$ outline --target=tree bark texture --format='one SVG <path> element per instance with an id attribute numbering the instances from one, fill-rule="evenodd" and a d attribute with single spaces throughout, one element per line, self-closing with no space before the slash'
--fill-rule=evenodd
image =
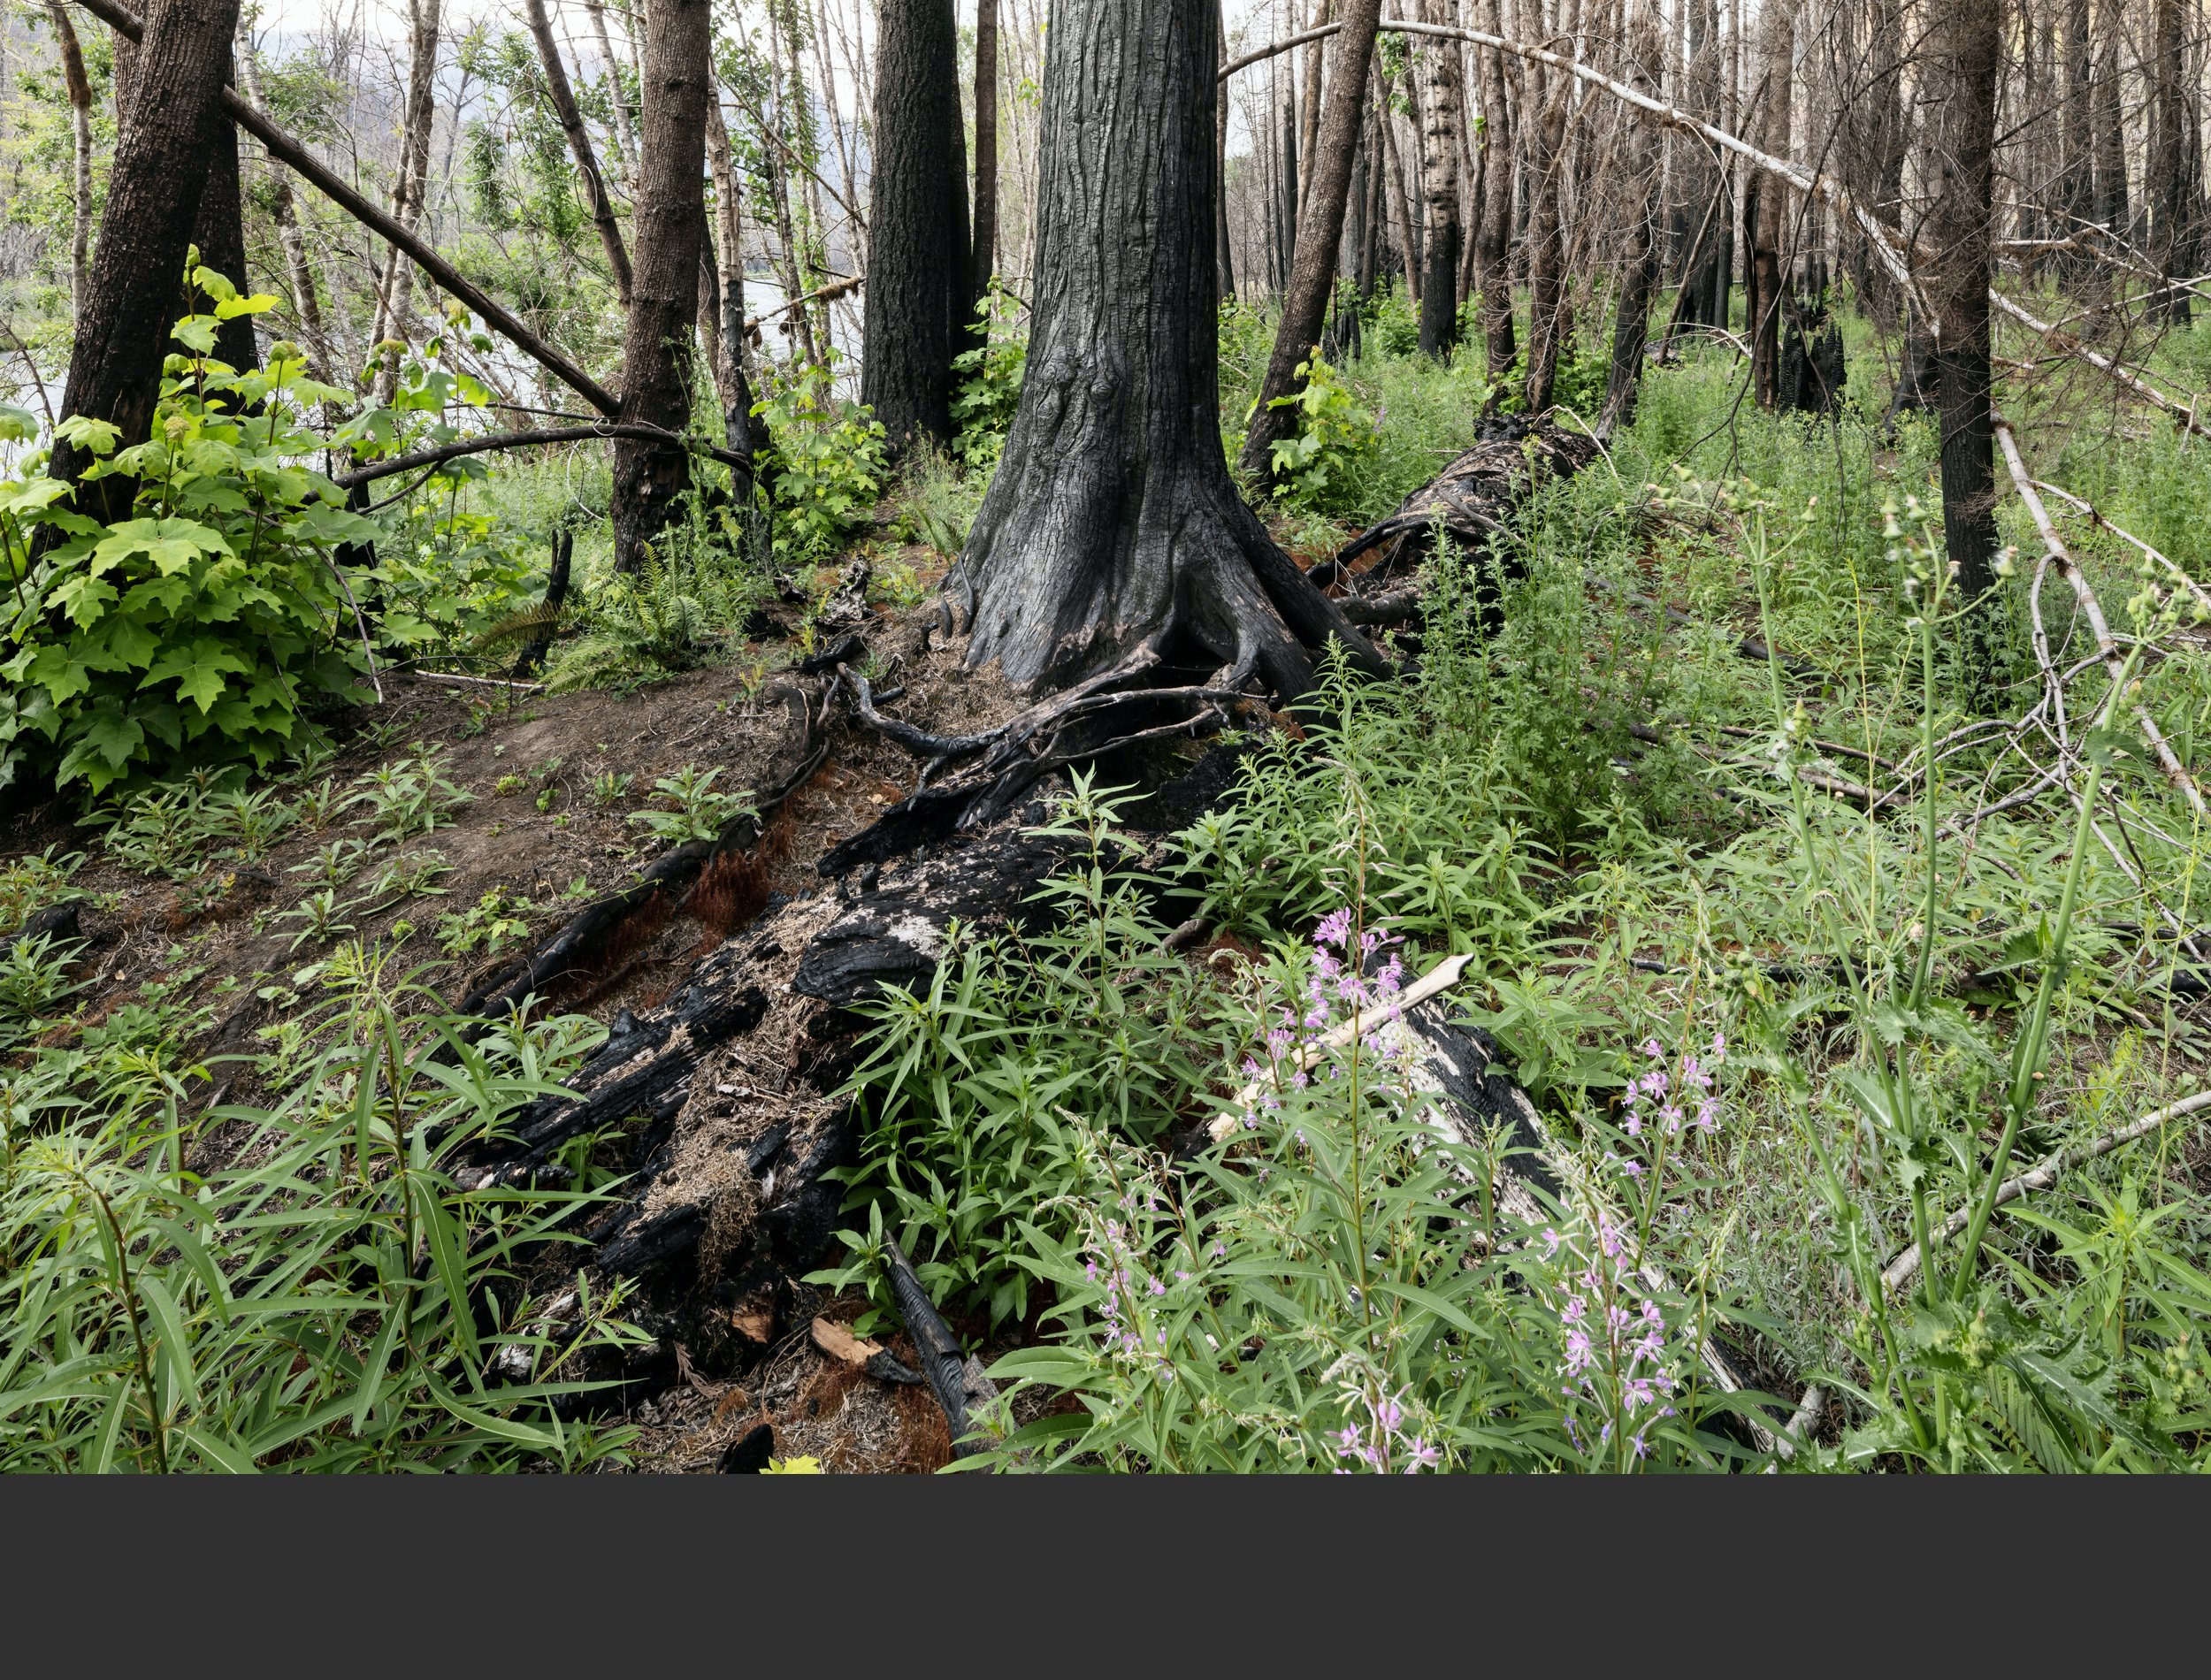
<path id="1" fill-rule="evenodd" d="M 1488 378 L 1495 387 L 1505 381 L 1518 360 L 1510 248 L 1515 169 L 1511 113 L 1508 108 L 1503 56 L 1495 49 L 1477 49 L 1483 118 L 1482 201 L 1474 254 L 1480 292 L 1480 317 L 1486 350 Z M 1480 27 L 1495 35 L 1503 34 L 1497 0 L 1486 0 Z"/>
<path id="2" fill-rule="evenodd" d="M 1659 225 L 1664 208 L 1656 127 L 1649 123 L 1633 123 L 1625 140 L 1631 205 L 1640 201 L 1641 214 L 1629 217 L 1604 414 L 1610 424 L 1624 426 L 1633 421 L 1644 358 L 1649 308 L 1660 263 Z M 1657 21 L 1647 9 L 1630 26 L 1628 80 L 1641 91 L 1655 98 L 1658 94 L 1661 42 Z"/>
<path id="3" fill-rule="evenodd" d="M 1770 175 L 1758 173 L 1746 184 L 1745 227 L 1750 241 L 1746 269 L 1746 331 L 1750 342 L 1754 397 L 1760 407 L 1771 410 L 1779 404 L 1781 393 L 1780 331 L 1785 309 L 1783 248 L 1788 233 L 1789 195 L 1786 186 Z M 1756 102 L 1763 118 L 1761 145 L 1768 153 L 1786 157 L 1791 149 L 1794 8 L 1790 0 L 1768 0 L 1760 19 L 1761 73 Z"/>
<path id="4" fill-rule="evenodd" d="M 716 84 L 710 82 L 706 105 L 708 161 L 715 194 L 715 229 L 720 241 L 716 295 L 720 310 L 719 340 L 727 362 L 726 370 L 717 370 L 716 376 L 723 407 L 724 432 L 730 447 L 754 460 L 770 446 L 765 421 L 754 413 L 754 371 L 746 319 L 740 187 Z"/>
<path id="5" fill-rule="evenodd" d="M 1312 682 L 1312 650 L 1333 632 L 1369 664 L 1378 664 L 1366 643 L 1274 544 L 1236 493 L 1220 445 L 1214 273 L 1207 256 L 1213 232 L 1216 22 L 1213 7 L 1168 0 L 1060 0 L 1048 39 L 1043 95 L 1034 310 L 1027 377 L 1002 459 L 959 564 L 972 592 L 968 664 L 998 664 L 1007 682 L 1022 690 L 1067 683 L 1145 652 L 1219 661 L 1228 687 L 1258 675 L 1278 695 L 1298 695 Z M 1355 94 L 1366 84 L 1363 63 L 1343 72 Z"/>
<path id="6" fill-rule="evenodd" d="M 127 106 L 88 281 L 86 302 L 77 322 L 61 411 L 115 424 L 121 447 L 134 446 L 149 435 L 209 155 L 215 139 L 228 130 L 218 104 L 238 16 L 238 0 L 164 0 L 144 30 L 135 65 L 138 90 L 148 96 Z M 127 517 L 134 486 L 112 476 L 79 487 L 77 510 L 104 522 Z M 74 479 L 90 459 L 73 445 L 57 439 L 48 469 L 56 478 Z"/>
<path id="7" fill-rule="evenodd" d="M 2123 11 L 2114 0 L 2099 0 L 2090 39 L 2100 48 L 2090 92 L 2096 221 L 2121 239 L 2128 236 L 2131 214 L 2122 84 L 2126 45 Z"/>
<path id="8" fill-rule="evenodd" d="M 1413 42 L 1422 75 L 1421 131 L 1422 188 L 1427 219 L 1418 344 L 1423 355 L 1446 358 L 1457 343 L 1460 222 L 1458 187 L 1458 135 L 1465 121 L 1458 71 L 1457 42 L 1430 38 Z M 1442 0 L 1425 0 L 1419 13 L 1424 21 L 1449 27 L 1454 20 Z"/>
<path id="9" fill-rule="evenodd" d="M 631 269 L 607 185 L 551 28 L 544 0 L 525 0 L 525 18 L 537 50 L 548 95 L 584 183 L 587 202 L 623 309 L 630 306 L 632 280 Z"/>
<path id="10" fill-rule="evenodd" d="M 1566 288 L 1561 196 L 1566 189 L 1564 145 L 1572 82 L 1564 73 L 1547 73 L 1542 65 L 1525 60 L 1520 68 L 1528 202 L 1526 250 L 1530 316 L 1525 397 L 1529 413 L 1539 416 L 1550 407 L 1566 326 Z M 1536 0 L 1523 0 L 1522 40 L 1542 38 L 1541 6 Z"/>
<path id="11" fill-rule="evenodd" d="M 2199 273 L 2197 222 L 2202 189 L 2191 139 L 2200 122 L 2196 91 L 2189 79 L 2187 9 L 2180 0 L 2154 0 L 2150 62 L 2145 66 L 2151 100 L 2146 193 L 2151 216 L 2149 248 L 2161 274 L 2169 282 L 2195 279 Z M 2151 296 L 2148 312 L 2151 320 L 2185 328 L 2191 321 L 2190 293 L 2175 284 Z"/>
<path id="12" fill-rule="evenodd" d="M 1924 286 L 1938 319 L 1929 363 L 1940 416 L 1940 475 L 1947 555 L 1965 599 L 1977 600 L 1993 583 L 1993 556 L 1998 545 L 1991 409 L 1990 325 L 1994 122 L 2001 52 L 2001 0 L 1949 0 L 1935 17 L 1923 49 L 1927 76 L 1921 92 L 1923 178 L 1934 195 L 1921 231 Z M 1985 632 L 1978 617 L 1968 621 L 1968 641 L 1978 643 Z M 1978 672 L 1985 660 L 1969 657 L 1969 667 Z"/>
<path id="13" fill-rule="evenodd" d="M 621 420 L 681 432 L 691 415 L 690 372 L 705 224 L 703 179 L 712 39 L 710 0 L 649 0 L 642 79 L 644 93 L 634 206 L 637 247 L 632 299 L 624 340 Z M 616 571 L 633 572 L 669 519 L 673 503 L 689 485 L 688 459 L 682 447 L 623 438 L 615 447 L 611 510 Z"/>
<path id="14" fill-rule="evenodd" d="M 1351 172 L 1371 66 L 1381 0 L 1345 0 L 1340 11 L 1343 28 L 1328 42 L 1336 60 L 1326 90 L 1317 157 L 1311 160 L 1312 181 L 1306 226 L 1300 228 L 1284 297 L 1283 312 L 1239 460 L 1242 470 L 1256 483 L 1266 483 L 1271 472 L 1272 446 L 1294 433 L 1295 409 L 1268 405 L 1297 389 L 1297 369 L 1320 342 L 1334 283 Z M 1210 121 L 1214 95 L 1208 94 L 1206 111 Z"/>
<path id="15" fill-rule="evenodd" d="M 960 121 L 954 19 L 951 0 L 884 0 L 880 9 L 874 109 L 869 271 L 864 295 L 861 400 L 872 406 L 894 454 L 922 438 L 944 444 L 952 437 L 952 358 L 958 354 L 970 277 L 964 270 L 955 223 L 964 224 L 965 177 L 950 167 L 948 137 L 956 135 Z"/>
<path id="16" fill-rule="evenodd" d="M 997 119 L 998 48 L 998 0 L 977 0 L 975 83 L 975 180 L 972 236 L 973 262 L 969 315 L 985 294 L 991 279 L 996 272 L 998 179 Z"/>

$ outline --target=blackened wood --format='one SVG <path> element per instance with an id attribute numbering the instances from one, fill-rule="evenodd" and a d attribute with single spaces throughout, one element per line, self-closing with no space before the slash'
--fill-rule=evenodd
<path id="1" fill-rule="evenodd" d="M 955 218 L 964 224 L 965 179 L 950 169 L 947 140 L 960 119 L 954 19 L 951 0 L 884 0 L 880 8 L 875 92 L 868 283 L 864 290 L 861 400 L 872 405 L 894 453 L 922 439 L 943 444 L 952 437 L 952 358 L 960 350 L 973 278 L 959 267 Z"/>
<path id="2" fill-rule="evenodd" d="M 540 607 L 547 615 L 521 652 L 510 675 L 518 680 L 529 677 L 541 666 L 551 646 L 570 587 L 573 546 L 573 532 L 563 528 L 555 533 L 547 583 Z"/>

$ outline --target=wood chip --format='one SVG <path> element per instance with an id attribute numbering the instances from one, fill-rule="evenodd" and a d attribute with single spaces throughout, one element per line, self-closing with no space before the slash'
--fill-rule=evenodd
<path id="1" fill-rule="evenodd" d="M 849 1365 L 863 1368 L 871 1357 L 884 1351 L 879 1344 L 853 1336 L 846 1327 L 817 1316 L 812 1322 L 811 1331 L 813 1342 L 823 1353 Z"/>

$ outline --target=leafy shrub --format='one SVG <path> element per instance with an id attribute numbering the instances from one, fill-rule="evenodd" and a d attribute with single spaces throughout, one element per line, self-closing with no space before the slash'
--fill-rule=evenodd
<path id="1" fill-rule="evenodd" d="M 884 430 L 864 406 L 840 402 L 833 396 L 833 364 L 797 366 L 773 373 L 766 382 L 766 394 L 754 409 L 768 423 L 772 447 L 761 469 L 774 504 L 774 553 L 786 564 L 816 564 L 838 550 L 847 533 L 873 506 L 883 485 Z"/>
<path id="2" fill-rule="evenodd" d="M 994 275 L 968 332 L 981 341 L 955 357 L 952 366 L 960 381 L 951 407 L 955 430 L 952 454 L 968 470 L 986 473 L 996 465 L 1017 409 L 1025 371 L 1028 345 L 1027 332 L 1015 325 L 1021 308 Z"/>
<path id="3" fill-rule="evenodd" d="M 1332 366 L 1316 355 L 1297 365 L 1297 377 L 1304 383 L 1297 393 L 1272 400 L 1269 408 L 1295 409 L 1297 428 L 1293 435 L 1273 444 L 1270 463 L 1277 494 L 1290 506 L 1323 513 L 1348 505 L 1346 476 L 1372 453 L 1377 431 L 1376 417 L 1362 407 Z"/>
<path id="4" fill-rule="evenodd" d="M 138 487 L 132 517 L 106 528 L 64 508 L 70 487 L 36 474 L 0 485 L 0 563 L 12 585 L 0 659 L 0 783 L 24 768 L 97 795 L 113 784 L 188 765 L 248 759 L 264 767 L 313 730 L 312 708 L 351 695 L 362 661 L 348 584 L 336 567 L 339 546 L 374 537 L 373 523 L 345 509 L 341 492 L 300 462 L 326 441 L 305 428 L 302 406 L 342 394 L 306 379 L 294 347 L 276 345 L 268 369 L 237 372 L 209 357 L 218 322 L 272 307 L 272 297 L 241 298 L 225 279 L 203 267 L 193 275 L 214 312 L 186 317 L 173 333 L 187 353 L 169 356 L 150 441 L 117 453 L 114 428 L 74 417 L 60 431 L 96 454 L 86 477 L 130 477 Z M 28 416 L 0 415 L 0 434 L 29 437 Z M 33 559 L 42 532 L 53 545 Z"/>

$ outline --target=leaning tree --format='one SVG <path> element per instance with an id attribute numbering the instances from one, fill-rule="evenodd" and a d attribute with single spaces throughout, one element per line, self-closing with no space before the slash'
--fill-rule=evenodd
<path id="1" fill-rule="evenodd" d="M 1312 687 L 1314 651 L 1335 636 L 1362 664 L 1381 668 L 1373 649 L 1274 542 L 1234 488 L 1220 440 L 1217 370 L 1214 224 L 1217 21 L 1214 6 L 1169 0 L 1057 0 L 1049 29 L 1039 157 L 1033 316 L 1025 384 L 1000 464 L 959 563 L 971 593 L 969 665 L 998 662 L 1009 683 L 1028 690 L 1070 683 L 1121 663 L 1218 663 L 1220 685 L 1239 686 L 1256 675 L 1274 695 L 1295 696 Z"/>

